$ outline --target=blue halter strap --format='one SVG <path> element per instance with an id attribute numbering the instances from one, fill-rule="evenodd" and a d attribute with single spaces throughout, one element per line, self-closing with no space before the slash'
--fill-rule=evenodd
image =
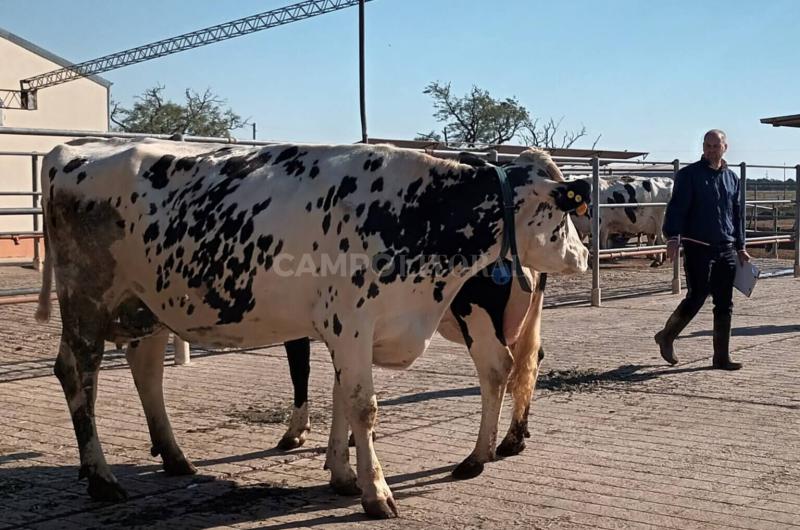
<path id="1" fill-rule="evenodd" d="M 514 216 L 514 196 L 513 191 L 508 181 L 506 173 L 502 167 L 493 166 L 500 184 L 504 226 L 500 255 L 492 270 L 492 276 L 496 283 L 505 284 L 515 275 L 522 290 L 531 294 L 532 289 L 527 277 L 524 273 L 519 258 L 516 243 Z M 510 249 L 513 272 L 509 270 L 504 260 Z"/>

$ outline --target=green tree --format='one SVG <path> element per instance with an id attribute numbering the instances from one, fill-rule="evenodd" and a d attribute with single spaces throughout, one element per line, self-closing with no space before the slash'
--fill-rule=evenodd
<path id="1" fill-rule="evenodd" d="M 164 85 L 147 89 L 142 95 L 136 97 L 133 107 L 129 109 L 123 107 L 118 103 L 112 102 L 111 120 L 116 131 L 161 134 L 173 134 L 177 133 L 200 136 L 229 137 L 232 130 L 245 126 L 249 122 L 243 119 L 225 104 L 224 100 L 215 95 L 208 89 L 201 93 L 185 89 L 185 102 L 182 104 L 167 100 L 163 95 Z"/>
<path id="2" fill-rule="evenodd" d="M 443 83 L 436 81 L 428 84 L 422 92 L 432 97 L 434 109 L 434 118 L 443 125 L 442 132 L 432 131 L 425 133 L 419 133 L 415 139 L 420 140 L 443 141 L 449 144 L 458 144 L 468 147 L 480 145 L 500 145 L 516 138 L 522 144 L 546 148 L 561 147 L 569 147 L 587 134 L 585 127 L 572 131 L 562 131 L 561 124 L 563 118 L 557 121 L 551 118 L 547 120 L 534 119 L 526 108 L 514 96 L 502 99 L 493 97 L 487 90 L 474 86 L 463 96 L 454 95 L 450 83 Z"/>

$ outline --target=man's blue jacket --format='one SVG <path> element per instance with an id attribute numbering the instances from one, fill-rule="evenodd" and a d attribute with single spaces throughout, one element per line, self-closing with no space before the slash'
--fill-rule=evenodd
<path id="1" fill-rule="evenodd" d="M 680 236 L 698 240 L 714 246 L 732 244 L 736 250 L 744 249 L 744 231 L 740 208 L 740 189 L 739 178 L 724 162 L 719 170 L 712 169 L 705 158 L 685 167 L 678 172 L 675 181 L 672 196 L 667 206 L 663 229 L 664 234 L 668 239 Z"/>

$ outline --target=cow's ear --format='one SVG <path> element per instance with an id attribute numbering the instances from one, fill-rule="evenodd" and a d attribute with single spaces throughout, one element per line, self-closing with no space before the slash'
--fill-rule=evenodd
<path id="1" fill-rule="evenodd" d="M 577 180 L 556 187 L 552 192 L 553 199 L 556 205 L 560 210 L 569 212 L 577 210 L 579 214 L 585 213 L 590 202 L 591 187 L 588 182 L 581 180 Z"/>

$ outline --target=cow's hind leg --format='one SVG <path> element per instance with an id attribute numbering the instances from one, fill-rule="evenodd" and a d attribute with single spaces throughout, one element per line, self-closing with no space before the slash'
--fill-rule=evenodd
<path id="1" fill-rule="evenodd" d="M 156 456 L 161 455 L 165 472 L 171 475 L 184 475 L 196 473 L 196 469 L 192 463 L 188 461 L 176 443 L 164 403 L 163 388 L 164 353 L 169 337 L 169 332 L 163 332 L 130 343 L 126 351 L 126 355 L 144 411 L 152 442 L 151 455 Z"/>
<path id="2" fill-rule="evenodd" d="M 499 418 L 509 374 L 512 368 L 512 357 L 507 347 L 498 340 L 489 315 L 476 309 L 468 318 L 467 325 L 472 340 L 469 349 L 479 376 L 481 396 L 482 410 L 479 433 L 473 452 L 452 471 L 452 476 L 457 479 L 466 479 L 475 477 L 483 471 L 485 463 L 494 460 Z"/>
<path id="3" fill-rule="evenodd" d="M 303 446 L 310 431 L 310 422 L 308 404 L 308 384 L 310 372 L 310 340 L 305 338 L 285 342 L 284 346 L 286 351 L 294 393 L 294 406 L 288 429 L 279 442 L 277 448 L 284 451 Z"/>
<path id="4" fill-rule="evenodd" d="M 665 244 L 664 237 L 660 234 L 655 235 L 647 234 L 648 246 L 661 245 Z M 650 265 L 652 267 L 657 267 L 661 266 L 664 262 L 665 258 L 665 253 L 658 252 L 651 256 L 652 261 Z"/>
<path id="5" fill-rule="evenodd" d="M 508 431 L 496 450 L 498 456 L 506 457 L 518 454 L 525 449 L 525 438 L 530 437 L 528 426 L 528 416 L 541 361 L 544 356 L 541 339 L 541 317 L 543 305 L 544 287 L 543 275 L 541 275 L 532 303 L 518 340 L 512 347 L 512 353 L 514 360 L 513 369 L 509 379 L 508 387 L 513 399 L 513 407 L 512 418 Z"/>
<path id="6" fill-rule="evenodd" d="M 509 386 L 513 401 L 512 419 L 506 434 L 496 450 L 497 455 L 503 457 L 513 456 L 522 452 L 526 446 L 525 438 L 530 438 L 528 423 L 529 413 L 539 369 L 539 363 L 535 360 L 532 364 L 530 358 L 523 359 L 519 364 L 518 359 L 515 355 L 514 368 L 509 378 Z M 538 348 L 538 362 L 543 357 L 543 350 Z"/>
<path id="7" fill-rule="evenodd" d="M 65 325 L 55 366 L 54 371 L 63 388 L 75 431 L 80 457 L 80 467 L 79 478 L 88 478 L 88 493 L 93 499 L 103 501 L 119 501 L 127 498 L 127 494 L 117 481 L 105 459 L 97 433 L 95 421 L 95 402 L 97 390 L 98 372 L 103 354 L 104 343 L 102 336 L 86 337 L 80 335 L 69 324 L 69 320 L 62 317 Z"/>

